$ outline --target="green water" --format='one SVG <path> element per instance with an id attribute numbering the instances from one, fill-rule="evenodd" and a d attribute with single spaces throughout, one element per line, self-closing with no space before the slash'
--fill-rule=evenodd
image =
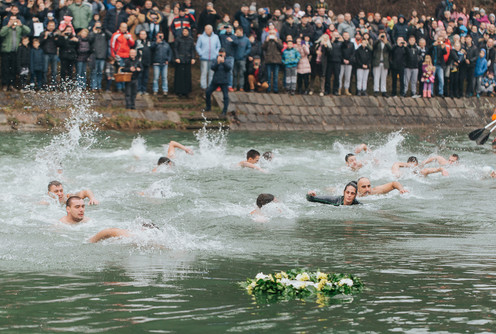
<path id="1" fill-rule="evenodd" d="M 478 147 L 463 133 L 335 133 L 323 134 L 301 133 L 214 133 L 197 137 L 187 132 L 161 131 L 140 134 L 109 132 L 92 135 L 78 143 L 50 134 L 0 134 L 0 297 L 0 331 L 13 333 L 66 332 L 164 333 L 281 332 L 378 332 L 494 332 L 496 312 L 496 250 L 494 216 L 495 180 L 488 178 L 482 166 L 496 166 L 496 157 L 488 146 Z M 259 273 L 295 268 L 350 273 L 360 276 L 367 289 L 350 299 L 332 299 L 323 303 L 314 299 L 271 302 L 254 299 L 237 284 Z M 415 154 L 421 161 L 435 152 L 447 157 L 453 151 L 461 156 L 461 165 L 449 168 L 450 176 L 432 175 L 426 178 L 406 173 L 398 179 L 410 192 L 402 196 L 398 192 L 361 199 L 361 207 L 333 207 L 306 202 L 305 193 L 311 189 L 323 193 L 339 194 L 346 183 L 361 176 L 369 176 L 373 186 L 394 180 L 390 170 L 392 163 Z M 67 192 L 91 188 L 101 204 L 85 209 L 90 222 L 76 226 L 62 226 L 56 221 L 65 214 L 64 208 L 52 202 L 49 206 L 37 204 L 46 194 L 47 182 L 60 177 Z M 164 154 L 169 140 L 177 140 L 195 150 L 193 157 L 179 151 L 174 168 L 150 173 L 160 155 Z M 235 167 L 249 148 L 275 151 L 274 161 L 261 164 L 267 174 Z M 344 155 L 364 140 L 374 149 L 372 155 L 360 154 L 359 159 L 377 160 L 356 173 L 344 168 Z M 91 244 L 86 240 L 101 229 L 112 227 L 128 228 L 136 233 L 134 238 Z M 257 194 L 270 191 L 281 201 L 267 208 L 264 220 L 255 219 L 248 213 L 254 209 Z M 161 231 L 140 231 L 141 222 L 154 222 Z M 51 161 L 62 162 L 63 176 L 55 174 Z"/>

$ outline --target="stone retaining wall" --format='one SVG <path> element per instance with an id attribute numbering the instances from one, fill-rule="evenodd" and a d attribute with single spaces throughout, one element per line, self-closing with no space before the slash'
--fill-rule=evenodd
<path id="1" fill-rule="evenodd" d="M 489 120 L 493 112 L 495 98 L 464 98 L 460 99 L 444 98 L 405 98 L 395 97 L 389 98 L 369 96 L 365 97 L 351 96 L 320 96 L 276 94 L 246 93 L 230 93 L 230 111 L 236 111 L 239 122 L 231 122 L 231 130 L 266 131 L 280 130 L 285 131 L 303 130 L 324 131 L 364 129 L 385 129 L 392 130 L 404 128 L 428 128 L 443 127 L 452 128 L 479 127 Z M 222 106 L 222 94 L 215 93 L 215 98 L 218 104 Z"/>

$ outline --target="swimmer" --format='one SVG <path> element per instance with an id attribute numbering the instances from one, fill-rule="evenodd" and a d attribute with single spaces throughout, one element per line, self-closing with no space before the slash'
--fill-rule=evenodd
<path id="1" fill-rule="evenodd" d="M 356 200 L 357 192 L 357 185 L 353 180 L 346 185 L 344 189 L 343 196 L 317 196 L 315 191 L 309 191 L 306 197 L 309 202 L 315 202 L 337 206 L 343 205 L 347 206 L 352 205 L 362 204 Z"/>
<path id="2" fill-rule="evenodd" d="M 247 152 L 247 156 L 245 161 L 242 161 L 237 164 L 242 167 L 255 169 L 264 172 L 266 171 L 256 165 L 258 162 L 260 158 L 260 154 L 257 150 L 252 149 Z"/>
<path id="3" fill-rule="evenodd" d="M 58 181 L 51 181 L 48 185 L 48 195 L 53 198 L 58 198 L 60 204 L 65 203 L 69 197 L 73 196 L 77 196 L 83 199 L 88 198 L 89 200 L 89 205 L 96 205 L 100 202 L 96 200 L 92 191 L 88 189 L 80 191 L 74 194 L 64 194 L 63 185 Z M 40 204 L 49 204 L 44 201 Z"/>
<path id="4" fill-rule="evenodd" d="M 362 151 L 366 152 L 370 152 L 370 150 L 366 144 L 363 143 L 359 145 L 355 148 L 355 154 L 358 154 L 362 152 Z"/>
<path id="5" fill-rule="evenodd" d="M 163 164 L 165 164 L 168 166 L 173 166 L 174 164 L 172 160 L 175 156 L 175 152 L 176 148 L 180 149 L 184 151 L 188 154 L 193 155 L 193 150 L 175 141 L 170 141 L 169 144 L 168 150 L 167 157 L 160 157 L 158 161 L 157 166 L 152 171 L 152 172 L 156 172 L 157 171 L 159 166 Z"/>
<path id="6" fill-rule="evenodd" d="M 264 152 L 262 156 L 266 161 L 272 161 L 272 160 L 274 156 L 273 152 L 269 151 L 265 152 Z"/>
<path id="7" fill-rule="evenodd" d="M 111 238 L 124 238 L 131 237 L 134 235 L 133 234 L 130 230 L 117 228 L 108 228 L 99 232 L 93 236 L 89 239 L 89 242 L 94 243 Z M 145 223 L 143 224 L 142 225 L 142 229 L 158 229 L 158 228 L 155 224 L 151 223 Z"/>
<path id="8" fill-rule="evenodd" d="M 396 189 L 402 194 L 409 192 L 405 189 L 400 183 L 396 181 L 385 184 L 371 188 L 371 184 L 369 179 L 365 177 L 360 177 L 357 182 L 358 192 L 358 197 L 362 197 L 370 195 L 375 195 L 386 194 Z"/>
<path id="9" fill-rule="evenodd" d="M 345 161 L 347 166 L 351 168 L 353 171 L 357 171 L 361 168 L 363 167 L 363 163 L 357 161 L 356 156 L 352 153 L 350 153 L 345 156 Z"/>
<path id="10" fill-rule="evenodd" d="M 72 196 L 67 199 L 66 204 L 66 209 L 67 215 L 61 218 L 59 221 L 66 224 L 75 224 L 87 222 L 89 219 L 84 216 L 85 210 L 85 205 L 84 201 L 81 197 L 77 196 Z"/>
<path id="11" fill-rule="evenodd" d="M 392 169 L 393 176 L 400 177 L 401 173 L 400 172 L 400 168 L 413 168 L 414 173 L 419 173 L 424 176 L 440 172 L 444 176 L 448 176 L 449 174 L 447 170 L 443 167 L 433 168 L 425 168 L 419 169 L 418 159 L 414 155 L 408 158 L 406 163 L 401 162 L 397 162 L 393 164 Z"/>
<path id="12" fill-rule="evenodd" d="M 249 213 L 252 214 L 262 214 L 261 212 L 261 208 L 265 205 L 272 202 L 277 202 L 277 200 L 274 195 L 266 193 L 263 193 L 258 196 L 256 201 L 257 209 L 256 209 Z"/>
<path id="13" fill-rule="evenodd" d="M 434 156 L 427 159 L 421 164 L 423 166 L 430 163 L 434 161 L 437 161 L 439 165 L 443 166 L 452 165 L 459 163 L 459 158 L 458 154 L 453 154 L 447 159 L 443 158 L 445 157 L 439 156 Z"/>

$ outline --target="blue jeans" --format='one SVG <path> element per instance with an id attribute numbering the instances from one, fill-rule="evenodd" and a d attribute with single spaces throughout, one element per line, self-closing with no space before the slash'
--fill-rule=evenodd
<path id="1" fill-rule="evenodd" d="M 57 71 L 58 58 L 57 54 L 45 54 L 44 59 L 45 60 L 44 69 L 45 75 L 48 74 L 48 68 L 50 65 L 51 75 L 51 84 L 55 84 L 56 83 Z M 46 78 L 44 82 L 48 82 L 48 78 Z"/>
<path id="2" fill-rule="evenodd" d="M 439 82 L 438 83 L 438 95 L 443 95 L 444 91 L 444 70 L 441 66 L 437 65 L 436 64 L 435 77 L 435 81 Z"/>
<path id="3" fill-rule="evenodd" d="M 77 62 L 76 67 L 76 75 L 78 87 L 83 88 L 83 89 L 86 88 L 86 78 L 87 62 Z"/>
<path id="4" fill-rule="evenodd" d="M 143 93 L 145 93 L 147 89 L 148 80 L 149 76 L 149 66 L 143 66 L 142 70 L 139 74 L 138 81 L 138 92 Z"/>
<path id="5" fill-rule="evenodd" d="M 235 63 L 233 73 L 233 77 L 234 75 L 233 81 L 234 87 L 236 87 L 239 89 L 244 89 L 245 77 L 246 61 L 244 60 L 236 60 Z M 236 80 L 238 84 L 237 86 L 236 84 Z"/>
<path id="6" fill-rule="evenodd" d="M 102 89 L 102 81 L 103 71 L 105 63 L 105 59 L 95 59 L 93 69 L 91 75 L 91 89 L 95 90 L 96 89 Z"/>
<path id="7" fill-rule="evenodd" d="M 154 63 L 153 68 L 154 75 L 153 80 L 153 91 L 154 93 L 158 92 L 159 88 L 159 76 L 163 77 L 162 78 L 162 90 L 164 93 L 168 92 L 168 64 L 156 65 Z"/>
<path id="8" fill-rule="evenodd" d="M 226 57 L 225 59 L 225 63 L 228 64 L 230 64 L 231 68 L 231 70 L 229 72 L 229 80 L 228 87 L 231 88 L 232 88 L 233 84 L 233 75 L 234 61 L 234 57 Z"/>
<path id="9" fill-rule="evenodd" d="M 201 60 L 201 78 L 200 80 L 201 88 L 206 90 L 210 84 L 212 80 L 214 73 L 213 69 L 212 71 L 211 69 L 211 65 L 212 65 L 214 61 L 210 60 Z"/>
<path id="10" fill-rule="evenodd" d="M 266 64 L 267 76 L 267 78 L 269 86 L 267 92 L 269 92 L 273 91 L 277 93 L 278 91 L 278 82 L 279 64 Z"/>

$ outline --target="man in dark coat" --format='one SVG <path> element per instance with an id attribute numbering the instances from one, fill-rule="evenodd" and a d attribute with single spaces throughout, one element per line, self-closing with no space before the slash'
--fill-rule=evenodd
<path id="1" fill-rule="evenodd" d="M 223 93 L 223 103 L 224 105 L 222 115 L 226 116 L 228 108 L 229 103 L 228 90 L 229 78 L 229 74 L 232 68 L 231 64 L 225 62 L 226 53 L 224 49 L 220 49 L 217 57 L 217 61 L 212 64 L 211 68 L 214 72 L 214 75 L 210 85 L 206 91 L 206 106 L 205 111 L 211 111 L 211 96 L 214 91 L 219 87 L 220 87 Z"/>
<path id="2" fill-rule="evenodd" d="M 104 24 L 103 25 L 103 29 L 107 34 L 111 35 L 116 32 L 122 22 L 126 22 L 127 24 L 128 14 L 123 10 L 124 5 L 122 0 L 118 0 L 116 3 L 115 8 L 109 10 L 105 16 Z"/>
<path id="3" fill-rule="evenodd" d="M 406 47 L 406 43 L 403 37 L 398 37 L 396 45 L 393 46 L 391 53 L 391 63 L 392 85 L 392 96 L 397 96 L 397 81 L 399 78 L 400 84 L 400 94 L 404 97 L 404 73 L 406 62 L 407 52 Z"/>
<path id="4" fill-rule="evenodd" d="M 138 81 L 139 75 L 142 70 L 141 62 L 137 56 L 137 52 L 136 49 L 131 49 L 129 54 L 129 58 L 125 59 L 124 66 L 121 72 L 128 72 L 132 73 L 131 81 L 125 83 L 125 93 L 126 109 L 135 109 L 135 101 L 137 93 L 138 87 Z"/>

